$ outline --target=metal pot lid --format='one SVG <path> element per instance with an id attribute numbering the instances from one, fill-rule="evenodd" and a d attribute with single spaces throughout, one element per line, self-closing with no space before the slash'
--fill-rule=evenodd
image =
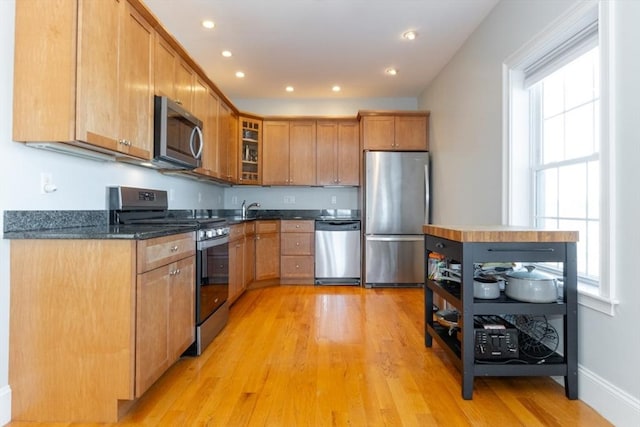
<path id="1" fill-rule="evenodd" d="M 553 280 L 553 277 L 543 272 L 536 270 L 535 266 L 529 265 L 525 266 L 526 270 L 522 270 L 514 271 L 507 273 L 508 277 L 519 279 L 537 281 L 546 281 Z"/>

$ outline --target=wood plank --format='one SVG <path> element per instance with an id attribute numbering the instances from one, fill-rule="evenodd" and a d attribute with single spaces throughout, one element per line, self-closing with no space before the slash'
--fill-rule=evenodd
<path id="1" fill-rule="evenodd" d="M 423 233 L 454 241 L 463 242 L 577 242 L 579 239 L 578 231 L 562 230 L 549 230 L 526 227 L 491 225 L 470 225 L 464 226 L 442 225 L 431 225 L 425 224 L 423 227 Z"/>
<path id="2" fill-rule="evenodd" d="M 154 384 L 133 409 L 119 423 L 103 425 L 261 425 L 271 426 L 318 425 L 396 425 L 419 426 L 488 425 L 524 425 L 529 426 L 574 425 L 607 426 L 612 425 L 583 402 L 566 399 L 563 388 L 553 380 L 545 377 L 477 378 L 473 401 L 463 401 L 460 392 L 460 374 L 437 345 L 429 349 L 424 346 L 424 306 L 423 289 L 367 289 L 356 287 L 323 287 L 280 286 L 248 291 L 232 306 L 228 325 L 200 357 L 182 359 Z M 53 424 L 11 422 L 10 427 L 49 426 Z M 71 424 L 54 424 L 62 427 Z"/>

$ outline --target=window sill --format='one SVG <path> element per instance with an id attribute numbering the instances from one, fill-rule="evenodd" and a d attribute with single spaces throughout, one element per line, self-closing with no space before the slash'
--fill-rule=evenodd
<path id="1" fill-rule="evenodd" d="M 616 300 L 602 296 L 593 291 L 591 286 L 583 285 L 579 283 L 578 286 L 578 304 L 591 309 L 611 316 L 615 316 L 615 307 L 620 303 Z"/>

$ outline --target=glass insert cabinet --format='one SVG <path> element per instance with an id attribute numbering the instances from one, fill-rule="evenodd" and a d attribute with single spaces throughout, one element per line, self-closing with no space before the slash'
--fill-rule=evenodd
<path id="1" fill-rule="evenodd" d="M 241 139 L 240 152 L 240 181 L 244 184 L 261 184 L 261 179 L 260 161 L 261 159 L 261 133 L 262 121 L 257 119 L 241 116 L 240 139 Z"/>

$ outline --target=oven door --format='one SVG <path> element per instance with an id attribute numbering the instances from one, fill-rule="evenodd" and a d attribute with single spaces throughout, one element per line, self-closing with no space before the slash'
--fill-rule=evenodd
<path id="1" fill-rule="evenodd" d="M 196 324 L 200 325 L 224 303 L 228 299 L 229 291 L 229 251 L 228 236 L 197 243 L 196 266 Z"/>

